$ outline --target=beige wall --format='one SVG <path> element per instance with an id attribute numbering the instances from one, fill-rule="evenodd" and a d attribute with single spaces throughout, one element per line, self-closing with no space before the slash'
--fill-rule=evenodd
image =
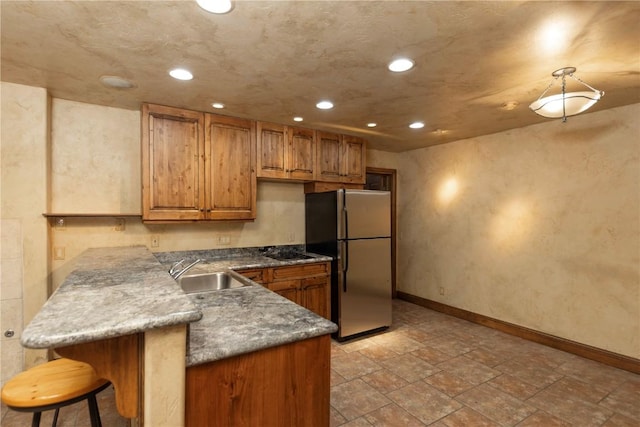
<path id="1" fill-rule="evenodd" d="M 0 197 L 1 273 L 0 285 L 1 319 L 0 362 L 2 383 L 23 369 L 23 363 L 29 366 L 43 361 L 47 353 L 42 351 L 23 351 L 19 341 L 23 325 L 31 320 L 46 300 L 47 290 L 47 224 L 42 214 L 47 208 L 47 177 L 48 163 L 47 152 L 49 118 L 47 92 L 43 89 L 1 82 L 0 86 L 1 104 L 1 134 L 0 143 L 1 177 Z M 9 328 L 16 332 L 12 338 L 5 338 L 4 333 Z"/>
<path id="2" fill-rule="evenodd" d="M 640 105 L 571 117 L 567 123 L 552 121 L 535 126 L 401 154 L 369 150 L 367 155 L 370 166 L 399 169 L 399 290 L 633 357 L 640 357 L 640 298 L 639 245 L 640 195 L 638 118 Z M 49 117 L 46 90 L 2 83 L 2 293 L 12 300 L 24 296 L 24 323 L 28 322 L 46 299 L 48 261 L 54 288 L 66 276 L 75 258 L 87 247 L 150 244 L 152 236 L 159 236 L 159 251 L 304 243 L 304 198 L 302 184 L 260 182 L 258 186 L 258 217 L 255 222 L 170 225 L 145 225 L 137 218 L 127 218 L 124 231 L 117 231 L 115 218 L 67 219 L 64 228 L 52 227 L 48 241 L 46 222 L 40 214 L 45 211 L 123 213 L 140 212 L 139 112 L 53 99 Z M 48 248 L 64 248 L 64 260 L 48 260 Z M 220 237 L 229 238 L 228 245 L 219 243 Z M 11 268 L 21 258 L 20 271 Z M 22 296 L 15 286 L 22 280 Z M 51 116 L 51 132 L 46 129 Z"/>
<path id="3" fill-rule="evenodd" d="M 51 109 L 52 168 L 51 173 L 51 212 L 92 213 L 141 213 L 140 132 L 140 112 L 75 102 L 53 98 Z"/>
<path id="4" fill-rule="evenodd" d="M 390 169 L 398 169 L 398 162 L 400 155 L 399 153 L 394 153 L 376 150 L 369 149 L 367 152 L 366 161 L 367 167 L 374 167 Z"/>
<path id="5" fill-rule="evenodd" d="M 106 107 L 57 99 L 52 100 L 51 188 L 51 211 L 63 213 L 137 213 L 141 212 L 140 119 L 140 112 Z M 124 231 L 116 231 L 116 220 L 112 218 L 66 218 L 64 228 L 52 227 L 51 247 L 64 249 L 65 260 L 53 260 L 52 276 L 53 288 L 57 287 L 70 271 L 73 259 L 88 247 L 132 245 L 146 245 L 153 251 L 164 251 L 256 246 L 304 243 L 304 194 L 302 184 L 288 183 L 258 182 L 257 219 L 253 222 L 223 222 L 174 225 L 146 225 L 136 218 L 126 218 Z M 151 236 L 158 236 L 158 248 L 151 247 Z M 230 243 L 222 243 L 227 237 Z"/>
<path id="6" fill-rule="evenodd" d="M 640 104 L 568 118 L 568 122 L 555 121 L 401 154 L 399 164 L 399 215 L 400 221 L 398 290 L 484 315 L 632 357 L 640 358 L 640 116 Z"/>

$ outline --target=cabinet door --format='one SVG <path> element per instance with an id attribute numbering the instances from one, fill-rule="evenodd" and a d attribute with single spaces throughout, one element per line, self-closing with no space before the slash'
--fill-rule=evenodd
<path id="1" fill-rule="evenodd" d="M 357 137 L 343 134 L 341 158 L 341 168 L 342 180 L 343 182 L 364 184 L 366 179 L 366 162 L 365 158 L 366 154 L 366 143 L 364 139 Z"/>
<path id="2" fill-rule="evenodd" d="M 257 176 L 263 178 L 288 178 L 287 164 L 288 146 L 286 126 L 277 124 L 258 122 L 257 125 Z"/>
<path id="3" fill-rule="evenodd" d="M 341 135 L 325 132 L 317 131 L 317 147 L 316 174 L 315 179 L 319 181 L 340 182 L 342 181 L 340 162 L 341 152 Z"/>
<path id="4" fill-rule="evenodd" d="M 314 174 L 316 150 L 315 131 L 308 129 L 288 127 L 289 143 L 289 151 L 287 168 L 291 179 L 300 180 L 314 180 Z"/>
<path id="5" fill-rule="evenodd" d="M 142 108 L 142 210 L 143 220 L 197 220 L 204 218 L 204 146 L 203 127 L 204 117 L 202 113 L 163 106 L 144 104 Z"/>
<path id="6" fill-rule="evenodd" d="M 247 269 L 245 270 L 235 270 L 240 274 L 245 277 L 257 283 L 264 284 L 267 280 L 266 275 L 264 269 Z"/>
<path id="7" fill-rule="evenodd" d="M 315 313 L 330 320 L 330 277 L 325 275 L 326 276 L 320 276 L 302 279 L 301 288 L 301 294 L 302 306 Z"/>
<path id="8" fill-rule="evenodd" d="M 205 114 L 205 145 L 207 150 L 206 163 L 206 218 L 215 220 L 230 219 L 246 220 L 255 219 L 256 215 L 256 174 L 255 170 L 256 160 L 255 121 L 210 114 Z"/>
<path id="9" fill-rule="evenodd" d="M 302 305 L 299 293 L 300 284 L 300 280 L 288 280 L 284 281 L 278 281 L 267 284 L 268 289 L 284 297 L 297 304 Z"/>
<path id="10" fill-rule="evenodd" d="M 291 279 L 298 279 L 317 276 L 321 275 L 330 274 L 330 263 L 326 262 L 318 262 L 316 263 L 307 263 L 273 268 L 272 273 L 272 277 L 273 281 Z"/>

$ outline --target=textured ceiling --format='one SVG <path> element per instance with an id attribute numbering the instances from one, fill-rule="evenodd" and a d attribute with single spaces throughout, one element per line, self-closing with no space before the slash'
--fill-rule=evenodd
<path id="1" fill-rule="evenodd" d="M 5 81 L 47 88 L 53 97 L 138 110 L 142 101 L 288 124 L 294 115 L 304 116 L 303 126 L 363 136 L 370 141 L 370 147 L 390 151 L 402 151 L 520 127 L 548 120 L 533 114 L 528 107 L 552 81 L 551 72 L 565 66 L 577 66 L 576 76 L 607 94 L 589 112 L 640 102 L 640 2 L 388 1 L 239 1 L 228 15 L 214 15 L 201 10 L 194 1 L 1 1 L 1 79 Z M 415 69 L 395 75 L 386 69 L 387 62 L 401 54 L 415 59 Z M 102 75 L 118 75 L 134 81 L 137 87 L 127 90 L 106 88 L 98 81 Z M 190 82 L 175 81 L 166 74 L 173 67 L 189 68 L 196 77 Z M 317 100 L 331 99 L 336 107 L 328 112 L 315 109 Z M 407 128 L 412 121 L 425 121 L 425 129 L 414 130 Z M 228 106 L 220 111 L 209 106 L 215 100 Z M 511 100 L 519 104 L 511 111 L 500 107 Z M 556 34 L 550 37 L 543 29 L 553 28 Z M 366 128 L 368 122 L 379 123 L 375 129 Z"/>

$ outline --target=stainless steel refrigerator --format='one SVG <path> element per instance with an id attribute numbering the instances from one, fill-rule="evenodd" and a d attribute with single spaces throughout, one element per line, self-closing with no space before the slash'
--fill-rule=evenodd
<path id="1" fill-rule="evenodd" d="M 307 251 L 333 257 L 332 270 L 331 302 L 332 320 L 340 327 L 335 336 L 338 340 L 342 340 L 385 329 L 391 325 L 391 220 L 390 193 L 386 191 L 356 190 L 338 190 L 338 191 L 306 194 L 305 212 L 306 246 Z"/>

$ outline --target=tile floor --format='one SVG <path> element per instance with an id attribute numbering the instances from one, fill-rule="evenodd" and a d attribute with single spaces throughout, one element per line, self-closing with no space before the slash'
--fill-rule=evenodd
<path id="1" fill-rule="evenodd" d="M 386 426 L 482 427 L 487 426 L 549 427 L 556 426 L 577 426 L 640 427 L 640 376 L 508 335 L 399 300 L 394 300 L 394 324 L 388 332 L 355 341 L 332 344 L 331 427 Z M 99 394 L 103 427 L 125 427 L 128 423 L 116 414 L 112 389 Z M 58 426 L 63 427 L 84 427 L 89 425 L 86 404 L 78 403 L 61 412 Z M 8 427 L 29 425 L 29 415 L 8 411 L 3 405 L 1 426 Z M 43 426 L 50 425 L 50 416 L 43 416 Z"/>
<path id="2" fill-rule="evenodd" d="M 521 339 L 399 300 L 394 300 L 394 324 L 388 332 L 368 338 L 342 344 L 334 342 L 332 348 L 331 426 L 435 426 L 439 427 L 500 426 L 611 426 L 640 427 L 640 376 Z"/>

